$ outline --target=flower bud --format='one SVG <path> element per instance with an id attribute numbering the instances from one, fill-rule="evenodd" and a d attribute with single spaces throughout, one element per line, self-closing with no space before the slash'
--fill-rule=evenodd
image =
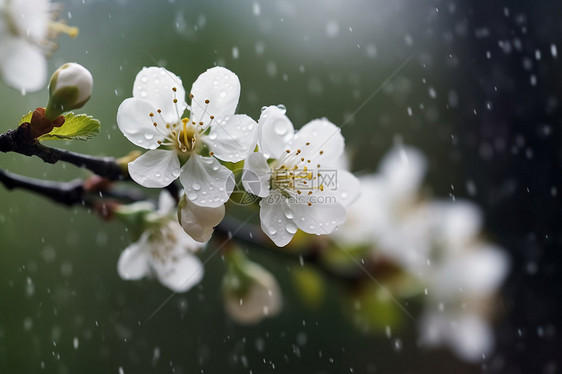
<path id="1" fill-rule="evenodd" d="M 74 109 L 81 108 L 89 99 L 91 95 L 93 83 L 93 79 L 91 73 L 81 65 L 76 63 L 66 63 L 57 69 L 51 78 L 49 85 L 49 102 L 46 108 L 46 117 L 52 121 L 64 112 Z"/>
<path id="2" fill-rule="evenodd" d="M 226 311 L 231 318 L 239 323 L 248 324 L 253 324 L 259 322 L 266 317 L 274 316 L 278 314 L 282 305 L 281 291 L 277 282 L 271 273 L 259 265 L 248 260 L 240 250 L 235 249 L 228 252 L 225 256 L 228 263 L 228 269 L 223 280 L 223 294 Z"/>

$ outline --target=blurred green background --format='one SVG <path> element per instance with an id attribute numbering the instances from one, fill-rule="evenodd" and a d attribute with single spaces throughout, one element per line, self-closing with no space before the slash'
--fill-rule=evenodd
<path id="1" fill-rule="evenodd" d="M 257 119 L 263 105 L 284 104 L 297 129 L 313 118 L 324 117 L 341 126 L 352 158 L 352 169 L 357 173 L 375 172 L 378 160 L 397 140 L 417 147 L 426 153 L 430 162 L 427 183 L 436 197 L 469 197 L 477 200 L 492 217 L 489 236 L 504 246 L 511 242 L 501 236 L 517 226 L 494 225 L 494 213 L 513 202 L 514 196 L 490 195 L 497 170 L 515 170 L 518 161 L 510 158 L 509 148 L 517 132 L 485 115 L 495 108 L 501 74 L 516 75 L 515 61 L 487 60 L 485 51 L 501 54 L 496 31 L 502 35 L 501 23 L 516 19 L 504 16 L 504 5 L 474 6 L 462 1 L 311 0 L 239 1 L 66 0 L 62 18 L 81 29 L 78 38 L 59 37 L 60 47 L 49 61 L 51 71 L 66 61 L 75 61 L 89 68 L 94 77 L 94 92 L 84 111 L 102 120 L 102 131 L 93 141 L 49 144 L 93 155 L 119 157 L 136 148 L 119 133 L 115 119 L 118 105 L 131 94 L 134 77 L 143 66 L 161 65 L 180 76 L 187 90 L 200 73 L 217 64 L 233 70 L 241 80 L 242 90 L 238 111 Z M 240 326 L 229 320 L 222 309 L 220 287 L 224 266 L 220 255 L 209 260 L 203 282 L 189 293 L 174 296 L 156 281 L 125 282 L 119 278 L 115 269 L 119 254 L 132 240 L 121 223 L 105 223 L 84 209 L 61 207 L 28 192 L 0 190 L 0 372 L 97 373 L 204 373 L 227 372 L 254 373 L 281 372 L 317 373 L 440 372 L 478 372 L 499 366 L 493 358 L 478 366 L 465 365 L 448 352 L 418 348 L 416 321 L 408 321 L 390 336 L 361 334 L 346 317 L 342 286 L 329 279 L 325 301 L 311 309 L 299 297 L 292 280 L 293 264 L 248 247 L 249 256 L 276 274 L 284 293 L 283 313 L 254 326 Z M 38 159 L 12 154 L 1 154 L 0 167 L 27 176 L 64 181 L 89 174 L 70 165 L 46 165 Z M 2 132 L 14 127 L 24 113 L 47 102 L 47 90 L 23 96 L 1 83 Z M 536 32 L 538 44 L 528 50 L 542 49 L 546 65 L 550 34 L 529 26 L 530 33 Z M 507 346 L 515 331 L 508 324 L 499 342 Z M 501 153 L 493 139 L 503 135 L 508 152 Z M 517 2 L 514 6 L 529 19 L 534 19 L 529 9 Z M 537 70 L 538 77 L 552 73 L 550 65 Z M 513 92 L 517 84 L 504 84 L 499 90 Z M 480 194 L 468 194 L 467 185 L 476 185 Z M 218 242 L 212 242 L 202 258 L 208 257 Z M 481 41 L 477 31 L 493 35 Z M 153 319 L 146 319 L 167 300 Z M 515 20 L 513 30 L 522 30 Z M 490 161 L 489 152 L 499 156 Z"/>

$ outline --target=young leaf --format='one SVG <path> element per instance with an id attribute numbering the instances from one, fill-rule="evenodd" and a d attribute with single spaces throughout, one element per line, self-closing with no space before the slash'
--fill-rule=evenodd
<path id="1" fill-rule="evenodd" d="M 18 125 L 22 125 L 21 124 L 26 122 L 30 122 L 32 117 L 33 111 L 30 111 L 30 112 L 23 116 L 20 120 Z"/>
<path id="2" fill-rule="evenodd" d="M 50 132 L 39 137 L 38 140 L 70 140 L 74 139 L 83 140 L 88 140 L 98 133 L 99 133 L 100 123 L 99 121 L 91 116 L 84 114 L 75 115 L 75 114 L 71 112 L 64 115 L 65 117 L 65 123 L 60 127 L 56 127 Z"/>

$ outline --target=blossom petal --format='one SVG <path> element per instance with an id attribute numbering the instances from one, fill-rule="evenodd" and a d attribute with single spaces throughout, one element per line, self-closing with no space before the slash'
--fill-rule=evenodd
<path id="1" fill-rule="evenodd" d="M 244 188 L 249 192 L 260 197 L 265 197 L 269 195 L 269 182 L 271 175 L 271 171 L 264 156 L 261 152 L 254 152 L 247 157 L 244 164 L 244 170 L 242 176 L 242 183 Z"/>
<path id="2" fill-rule="evenodd" d="M 51 20 L 49 15 L 51 11 L 51 5 L 48 0 L 13 0 L 9 1 L 2 1 L 2 7 L 7 8 L 2 10 L 12 16 L 9 18 L 13 23 L 20 35 L 25 35 L 32 40 L 36 40 L 40 41 L 46 38 L 48 30 L 48 24 Z"/>
<path id="3" fill-rule="evenodd" d="M 408 198 L 414 198 L 420 186 L 426 170 L 426 160 L 422 153 L 414 148 L 402 146 L 397 146 L 385 155 L 380 164 L 380 171 L 386 178 L 389 184 L 389 188 L 396 200 L 402 200 Z"/>
<path id="4" fill-rule="evenodd" d="M 187 252 L 182 247 L 181 249 L 184 253 L 178 254 L 172 259 L 166 259 L 164 262 L 158 259 L 154 259 L 152 266 L 160 282 L 174 292 L 186 292 L 201 281 L 204 273 L 204 269 L 200 260 L 195 256 Z"/>
<path id="5" fill-rule="evenodd" d="M 294 204 L 291 204 L 290 207 L 294 215 L 294 219 L 298 227 L 303 231 L 311 234 L 324 235 L 330 234 L 341 224 L 346 220 L 346 210 L 341 204 L 335 203 L 329 197 L 325 198 L 320 194 L 308 197 L 302 196 L 303 201 L 298 201 Z M 306 201 L 310 202 L 310 207 Z"/>
<path id="6" fill-rule="evenodd" d="M 267 197 L 260 201 L 260 219 L 261 227 L 264 232 L 277 246 L 282 247 L 286 245 L 290 242 L 297 230 L 297 227 L 291 218 L 290 219 L 292 213 L 288 210 L 287 200 L 279 191 L 275 190 Z"/>
<path id="7" fill-rule="evenodd" d="M 294 134 L 294 126 L 286 115 L 284 110 L 276 106 L 270 106 L 263 110 L 258 122 L 259 124 L 259 142 L 260 152 L 263 152 L 266 158 L 278 158 L 286 149 L 287 145 L 293 136 Z"/>
<path id="8" fill-rule="evenodd" d="M 191 90 L 193 97 L 191 103 L 191 120 L 198 123 L 203 121 L 205 129 L 211 122 L 211 116 L 215 116 L 213 121 L 223 121 L 234 114 L 237 106 L 240 94 L 240 83 L 237 75 L 225 68 L 221 67 L 213 67 L 200 75 L 194 83 Z"/>
<path id="9" fill-rule="evenodd" d="M 211 237 L 215 227 L 221 222 L 225 215 L 225 206 L 221 205 L 217 207 L 203 207 L 196 205 L 184 196 L 180 202 L 178 213 L 178 218 L 181 225 L 187 234 L 196 241 L 203 243 L 208 241 Z"/>
<path id="10" fill-rule="evenodd" d="M 449 259 L 438 269 L 435 275 L 434 283 L 430 290 L 437 298 L 442 297 L 451 297 L 464 295 L 467 297 L 480 297 L 488 295 L 496 291 L 500 285 L 508 271 L 508 260 L 504 252 L 497 248 L 489 245 L 485 245 L 480 247 L 475 247 Z"/>
<path id="11" fill-rule="evenodd" d="M 135 160 L 128 164 L 128 170 L 130 175 L 133 180 L 144 187 L 155 188 L 159 188 L 167 186 L 175 180 L 180 175 L 180 164 L 177 156 L 174 151 L 166 150 L 152 150 L 146 152 Z"/>
<path id="12" fill-rule="evenodd" d="M 197 155 L 192 155 L 182 168 L 180 180 L 185 190 L 185 194 L 190 201 L 197 205 L 207 207 L 218 207 L 224 204 L 228 199 L 234 188 L 234 175 L 229 169 L 219 163 L 215 157 L 204 157 Z"/>
<path id="13" fill-rule="evenodd" d="M 361 191 L 361 186 L 359 180 L 351 173 L 345 170 L 340 169 L 336 171 L 337 185 L 337 189 L 334 191 L 329 191 L 330 187 L 329 185 L 324 187 L 329 194 L 333 194 L 336 198 L 337 203 L 341 204 L 345 207 L 347 207 L 357 200 L 360 195 Z"/>
<path id="14" fill-rule="evenodd" d="M 161 113 L 157 114 L 162 116 L 165 123 L 177 123 L 181 118 L 187 106 L 185 99 L 185 91 L 183 87 L 181 79 L 173 73 L 161 67 L 145 67 L 136 76 L 133 87 L 133 97 L 150 102 L 156 110 L 160 109 Z"/>
<path id="15" fill-rule="evenodd" d="M 40 48 L 22 39 L 16 38 L 7 38 L 2 42 L 7 44 L 3 48 L 6 52 L 1 65 L 2 75 L 5 82 L 10 86 L 23 92 L 27 91 L 32 92 L 40 90 L 46 85 L 47 73 L 47 62 Z"/>
<path id="16" fill-rule="evenodd" d="M 446 249 L 450 251 L 461 250 L 478 236 L 482 226 L 483 219 L 481 210 L 472 202 L 460 200 L 454 202 L 442 201 L 431 203 L 430 207 L 439 237 Z"/>
<path id="17" fill-rule="evenodd" d="M 255 121 L 246 115 L 233 115 L 227 119 L 216 123 L 212 126 L 209 135 L 204 137 L 203 140 L 209 147 L 216 157 L 224 161 L 231 162 L 237 162 L 242 160 L 248 156 L 255 148 L 257 141 L 258 126 Z"/>
<path id="18" fill-rule="evenodd" d="M 156 149 L 159 145 L 158 141 L 164 140 L 164 136 L 154 125 L 155 122 L 161 129 L 164 129 L 166 124 L 160 116 L 156 115 L 156 109 L 153 104 L 145 100 L 133 98 L 129 98 L 124 100 L 118 108 L 117 117 L 117 122 L 118 126 L 121 131 L 129 141 L 138 146 L 148 149 Z M 151 112 L 154 116 L 150 116 Z"/>
<path id="19" fill-rule="evenodd" d="M 467 313 L 461 316 L 451 323 L 451 330 L 448 335 L 448 341 L 456 355 L 465 361 L 470 362 L 477 362 L 481 361 L 483 356 L 487 355 L 492 349 L 494 342 L 493 333 L 487 321 L 476 315 Z"/>
<path id="20" fill-rule="evenodd" d="M 270 272 L 258 265 L 252 263 L 248 265 L 248 273 L 252 274 L 253 278 L 245 294 L 241 296 L 236 293 L 226 293 L 224 298 L 225 306 L 227 312 L 231 318 L 240 323 L 247 324 L 254 324 L 259 322 L 266 317 L 271 317 L 276 315 L 280 312 L 282 305 L 282 296 L 280 288 L 276 280 Z"/>
<path id="21" fill-rule="evenodd" d="M 128 246 L 120 255 L 117 266 L 119 276 L 123 279 L 128 280 L 136 280 L 146 276 L 149 272 L 149 253 L 150 249 L 147 242 L 148 238 L 148 234 L 143 234 L 138 241 Z"/>
<path id="22" fill-rule="evenodd" d="M 299 156 L 307 160 L 311 160 L 310 164 L 314 166 L 320 164 L 322 168 L 326 168 L 333 167 L 340 162 L 344 149 L 344 140 L 340 128 L 335 125 L 326 119 L 316 119 L 303 126 L 294 136 L 291 140 L 289 146 L 290 151 L 293 152 L 300 150 Z"/>

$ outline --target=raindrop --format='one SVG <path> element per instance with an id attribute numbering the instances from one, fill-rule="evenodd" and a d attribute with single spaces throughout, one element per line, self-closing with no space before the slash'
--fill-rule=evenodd
<path id="1" fill-rule="evenodd" d="M 291 219 L 293 219 L 294 216 L 292 211 L 288 210 L 284 212 L 286 213 L 285 214 L 286 218 Z"/>
<path id="2" fill-rule="evenodd" d="M 198 195 L 194 193 L 191 193 L 187 195 L 188 199 L 192 201 L 196 199 L 197 199 Z"/>
<path id="3" fill-rule="evenodd" d="M 193 183 L 192 186 L 193 189 L 197 191 L 200 190 L 201 186 L 197 183 Z"/>
<path id="4" fill-rule="evenodd" d="M 220 93 L 220 97 L 223 98 L 227 97 L 226 96 L 226 92 L 225 91 L 221 91 Z"/>
<path id="5" fill-rule="evenodd" d="M 145 135 L 144 135 L 146 140 L 150 140 L 153 139 L 154 135 L 151 133 L 145 133 Z"/>
<path id="6" fill-rule="evenodd" d="M 148 95 L 147 91 L 143 90 L 142 89 L 140 93 L 141 97 L 147 97 Z"/>
<path id="7" fill-rule="evenodd" d="M 262 106 L 261 110 L 262 114 L 266 109 L 267 111 L 268 106 Z"/>
<path id="8" fill-rule="evenodd" d="M 288 131 L 288 127 L 286 122 L 284 121 L 279 121 L 281 120 L 277 121 L 276 121 L 274 125 L 274 129 L 275 133 L 279 135 L 283 135 L 287 133 Z"/>
<path id="9" fill-rule="evenodd" d="M 286 110 L 286 106 L 282 104 L 278 104 L 277 107 L 280 110 L 284 113 L 285 113 L 287 109 Z"/>
<path id="10" fill-rule="evenodd" d="M 287 232 L 291 234 L 295 234 L 297 230 L 297 227 L 292 223 L 288 223 L 285 228 Z"/>
<path id="11" fill-rule="evenodd" d="M 215 140 L 217 137 L 217 136 L 216 132 L 211 132 L 209 135 L 209 139 L 211 140 Z"/>

